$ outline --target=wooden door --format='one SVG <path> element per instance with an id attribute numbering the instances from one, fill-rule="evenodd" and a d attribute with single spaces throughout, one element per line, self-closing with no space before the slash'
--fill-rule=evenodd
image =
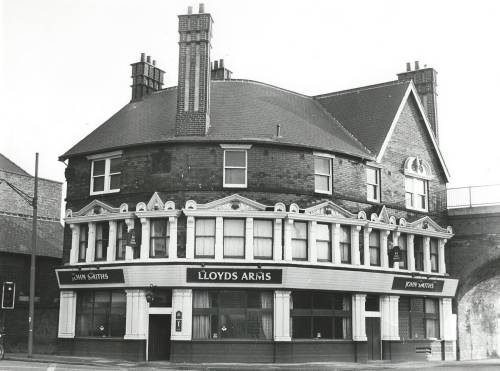
<path id="1" fill-rule="evenodd" d="M 368 360 L 382 360 L 381 353 L 381 335 L 380 318 L 376 317 L 367 317 L 366 320 L 366 331 L 368 346 Z"/>
<path id="2" fill-rule="evenodd" d="M 170 359 L 170 346 L 171 324 L 171 315 L 149 315 L 149 331 L 148 354 L 148 360 L 152 361 L 155 360 L 166 360 Z"/>

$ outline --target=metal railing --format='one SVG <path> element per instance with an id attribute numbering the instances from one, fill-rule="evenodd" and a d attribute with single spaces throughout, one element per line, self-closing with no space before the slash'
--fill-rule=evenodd
<path id="1" fill-rule="evenodd" d="M 447 205 L 448 209 L 481 206 L 500 205 L 500 184 L 494 184 L 490 185 L 472 186 L 467 187 L 449 188 L 447 190 Z"/>

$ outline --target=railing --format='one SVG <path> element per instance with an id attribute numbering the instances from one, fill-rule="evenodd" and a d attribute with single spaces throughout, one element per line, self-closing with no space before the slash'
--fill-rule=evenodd
<path id="1" fill-rule="evenodd" d="M 447 209 L 479 206 L 500 205 L 500 184 L 494 184 L 492 185 L 487 185 L 451 188 L 447 189 Z"/>

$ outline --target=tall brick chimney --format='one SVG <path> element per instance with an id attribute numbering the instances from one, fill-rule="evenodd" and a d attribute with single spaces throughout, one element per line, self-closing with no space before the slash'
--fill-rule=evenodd
<path id="1" fill-rule="evenodd" d="M 407 71 L 398 74 L 398 80 L 403 81 L 412 80 L 415 86 L 434 133 L 437 141 L 439 142 L 438 129 L 437 102 L 437 72 L 432 68 L 425 67 L 422 69 L 419 68 L 419 62 L 415 60 L 415 69 L 411 71 L 411 64 L 407 62 Z"/>
<path id="2" fill-rule="evenodd" d="M 212 26 L 213 21 L 211 15 L 204 12 L 204 4 L 199 4 L 199 14 L 193 14 L 190 6 L 186 15 L 179 15 L 179 32 L 180 36 L 179 47 L 179 65 L 177 95 L 176 132 L 176 136 L 205 136 L 210 125 L 210 89 L 211 73 L 210 52 L 211 48 Z"/>
<path id="3" fill-rule="evenodd" d="M 131 64 L 132 68 L 132 95 L 131 102 L 140 100 L 145 96 L 155 91 L 161 90 L 163 85 L 164 71 L 156 67 L 156 61 L 152 61 L 150 56 L 145 57 L 145 53 L 141 53 L 141 61 Z"/>

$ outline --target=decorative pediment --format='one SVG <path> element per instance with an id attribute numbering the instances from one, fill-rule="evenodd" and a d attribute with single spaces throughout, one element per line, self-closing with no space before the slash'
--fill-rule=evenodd
<path id="1" fill-rule="evenodd" d="M 305 214 L 314 215 L 319 215 L 339 217 L 348 218 L 353 218 L 356 216 L 338 205 L 330 201 L 326 201 L 321 203 L 305 209 Z"/>
<path id="2" fill-rule="evenodd" d="M 445 228 L 443 228 L 428 216 L 426 216 L 411 223 L 407 225 L 413 228 L 421 229 L 438 232 L 445 233 L 449 233 L 449 231 Z"/>
<path id="3" fill-rule="evenodd" d="M 372 213 L 370 219 L 371 221 L 376 222 L 390 224 L 396 224 L 396 221 L 394 216 L 389 216 L 387 209 L 385 205 L 384 204 L 381 208 L 379 213 Z"/>
<path id="4" fill-rule="evenodd" d="M 415 157 L 409 157 L 405 160 L 404 167 L 404 174 L 423 178 L 428 179 L 432 178 L 431 168 L 427 161 L 424 160 L 417 156 Z"/>
<path id="5" fill-rule="evenodd" d="M 155 192 L 149 201 L 146 206 L 146 208 L 148 211 L 163 210 L 164 208 L 164 204 L 157 192 Z"/>
<path id="6" fill-rule="evenodd" d="M 121 212 L 121 208 L 115 208 L 98 200 L 94 200 L 77 212 L 71 212 L 71 210 L 66 210 L 66 216 L 69 217 L 99 215 L 117 213 Z"/>
<path id="7" fill-rule="evenodd" d="M 194 201 L 190 200 L 186 202 L 186 209 L 190 209 L 192 210 L 197 209 L 223 211 L 265 211 L 267 206 L 252 200 L 244 197 L 237 194 L 235 194 L 218 200 L 216 200 L 206 204 L 196 204 Z"/>

